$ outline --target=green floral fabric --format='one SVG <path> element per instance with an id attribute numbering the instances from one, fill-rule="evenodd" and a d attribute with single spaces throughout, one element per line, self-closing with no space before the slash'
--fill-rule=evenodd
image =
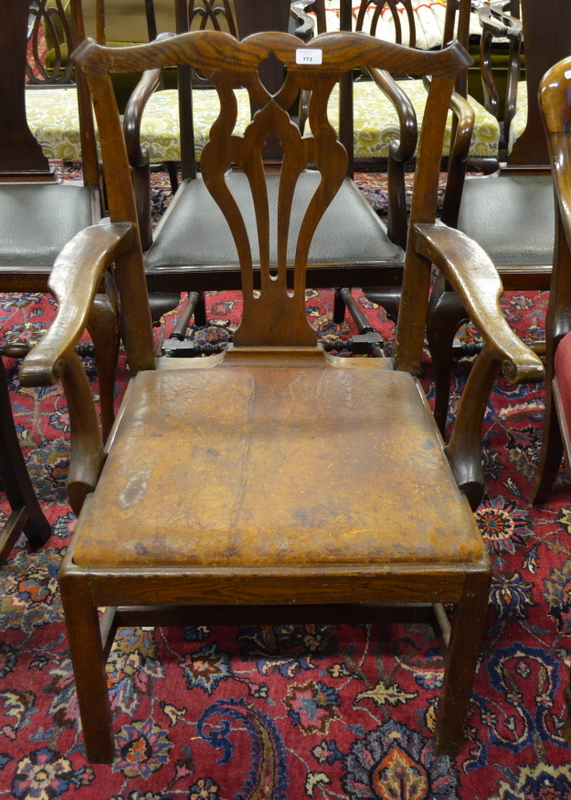
<path id="1" fill-rule="evenodd" d="M 40 143 L 47 157 L 66 160 L 79 160 L 81 156 L 76 92 L 72 89 L 30 90 L 26 93 L 28 122 L 32 131 Z M 398 119 L 394 107 L 373 82 L 366 81 L 354 84 L 354 153 L 357 158 L 387 157 L 390 142 L 399 136 Z M 142 120 L 141 141 L 148 146 L 151 161 L 180 161 L 180 134 L 178 116 L 178 99 L 176 90 L 163 90 L 155 93 L 150 99 Z M 209 135 L 209 131 L 219 112 L 219 103 L 217 93 L 211 90 L 196 90 L 193 94 L 196 156 L 198 160 Z M 470 151 L 471 156 L 496 156 L 498 151 L 499 129 L 497 120 L 475 101 L 470 101 L 476 112 L 476 121 Z M 421 81 L 406 81 L 406 89 L 416 110 L 420 127 L 422 122 L 427 96 Z M 238 107 L 236 133 L 242 133 L 250 118 L 250 108 L 246 90 L 238 90 L 236 94 Z M 329 105 L 329 114 L 334 125 L 338 119 L 338 93 L 334 90 Z M 450 114 L 445 143 L 445 153 L 448 152 L 451 124 Z"/>
<path id="2" fill-rule="evenodd" d="M 522 134 L 527 124 L 527 106 L 528 102 L 527 85 L 527 81 L 519 81 L 517 86 L 516 105 L 516 110 L 509 129 L 508 153 L 511 153 L 515 142 Z"/>

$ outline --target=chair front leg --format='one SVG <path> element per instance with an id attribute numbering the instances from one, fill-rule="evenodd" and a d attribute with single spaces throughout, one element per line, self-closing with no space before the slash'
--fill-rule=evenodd
<path id="1" fill-rule="evenodd" d="M 109 700 L 103 647 L 97 609 L 93 606 L 88 578 L 80 573 L 73 565 L 68 553 L 59 574 L 59 582 L 78 699 L 87 758 L 92 763 L 112 763 L 114 756 L 114 742 L 111 711 Z"/>
<path id="2" fill-rule="evenodd" d="M 445 667 L 442 691 L 439 703 L 436 727 L 436 741 L 435 750 L 438 755 L 456 755 L 460 749 L 463 741 L 465 721 L 472 695 L 481 643 L 485 628 L 491 573 L 490 559 L 486 556 L 474 571 L 466 573 L 462 594 L 453 614 L 449 641 L 445 659 Z"/>

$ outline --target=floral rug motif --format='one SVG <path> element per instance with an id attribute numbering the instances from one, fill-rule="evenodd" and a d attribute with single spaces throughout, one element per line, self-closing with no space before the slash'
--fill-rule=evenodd
<path id="1" fill-rule="evenodd" d="M 76 522 L 65 497 L 69 425 L 65 402 L 59 388 L 23 389 L 17 381 L 17 365 L 10 362 L 9 382 L 17 428 L 35 486 L 54 533 L 38 552 L 30 552 L 22 536 L 0 575 L 0 797 L 93 800 L 293 800 L 302 798 L 380 800 L 560 800 L 571 798 L 571 748 L 563 740 L 565 709 L 562 695 L 568 679 L 571 620 L 571 517 L 568 475 L 562 470 L 553 498 L 543 507 L 531 508 L 528 500 L 537 462 L 544 409 L 544 387 L 497 383 L 486 413 L 483 449 L 488 491 L 476 515 L 495 564 L 487 628 L 462 750 L 456 759 L 433 755 L 434 722 L 442 678 L 442 660 L 431 628 L 421 625 L 325 625 L 316 619 L 300 625 L 207 628 L 197 619 L 187 628 L 125 629 L 118 634 L 107 668 L 118 754 L 112 766 L 90 765 L 85 760 L 57 582 L 57 569 Z M 33 295 L 2 295 L 0 301 L 5 340 L 36 340 L 55 314 L 52 298 Z M 526 338 L 541 339 L 546 305 L 545 293 L 508 293 L 503 302 L 509 322 Z M 209 327 L 195 334 L 207 342 L 225 338 L 240 318 L 240 295 L 227 292 L 208 296 Z M 323 335 L 349 334 L 353 327 L 346 322 L 340 330 L 331 323 L 332 291 L 310 291 L 306 300 L 309 317 Z M 390 341 L 394 327 L 383 312 L 357 291 L 358 300 L 372 325 Z M 469 370 L 469 360 L 459 360 L 454 369 L 452 415 Z M 117 378 L 117 397 L 123 393 L 128 375 L 123 358 Z M 365 190 L 380 194 L 382 178 L 370 178 Z M 98 385 L 92 360 L 85 362 L 95 393 Z M 431 398 L 430 364 L 426 359 L 424 385 Z M 169 314 L 157 336 L 166 336 L 175 316 Z M 473 339 L 473 331 L 465 329 L 463 339 Z"/>

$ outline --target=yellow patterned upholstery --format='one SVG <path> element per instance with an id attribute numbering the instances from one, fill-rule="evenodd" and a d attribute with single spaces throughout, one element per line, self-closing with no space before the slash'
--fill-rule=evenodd
<path id="1" fill-rule="evenodd" d="M 29 89 L 25 91 L 27 119 L 31 131 L 41 145 L 44 153 L 49 159 L 74 160 L 81 160 L 81 153 L 79 119 L 76 88 L 74 86 L 67 88 L 43 89 Z"/>
<path id="2" fill-rule="evenodd" d="M 48 158 L 71 160 L 81 160 L 76 92 L 74 88 L 62 89 L 26 91 L 27 113 L 29 125 Z M 357 82 L 354 87 L 355 119 L 354 123 L 355 157 L 361 159 L 387 157 L 389 142 L 398 137 L 397 115 L 392 105 L 372 82 Z M 180 161 L 180 137 L 177 94 L 175 90 L 164 90 L 154 94 L 149 101 L 142 122 L 141 141 L 148 146 L 151 161 Z M 468 98 L 477 115 L 470 150 L 471 157 L 496 157 L 498 152 L 499 128 L 497 120 L 474 99 Z M 416 44 L 421 47 L 433 47 L 442 41 L 445 9 L 445 0 L 412 0 L 417 5 L 419 38 Z M 216 92 L 208 90 L 195 90 L 193 94 L 196 155 L 198 161 L 219 107 Z M 426 92 L 421 82 L 408 82 L 407 90 L 415 108 L 420 126 L 426 102 Z M 395 30 L 391 10 L 387 8 L 377 30 L 377 36 L 395 41 Z M 250 111 L 245 91 L 237 93 L 239 108 L 237 131 L 242 131 L 249 120 Z M 328 28 L 339 28 L 337 15 L 339 0 L 326 0 Z M 330 116 L 333 121 L 337 119 L 337 94 L 333 93 L 330 105 Z M 451 121 L 449 117 L 445 142 L 445 155 L 449 148 Z M 520 135 L 516 114 L 512 128 L 513 136 Z M 403 13 L 401 21 L 404 38 L 406 17 Z M 526 109 L 526 103 L 518 103 L 518 108 Z"/>
<path id="3" fill-rule="evenodd" d="M 49 159 L 77 160 L 81 159 L 76 92 L 71 88 L 27 92 L 27 114 L 30 127 Z M 372 82 L 355 83 L 354 153 L 357 159 L 387 157 L 389 142 L 398 137 L 397 115 L 392 105 Z M 142 122 L 141 141 L 148 146 L 151 161 L 180 161 L 180 135 L 178 117 L 178 102 L 176 89 L 155 92 L 149 101 Z M 498 151 L 499 129 L 497 120 L 478 103 L 471 100 L 477 114 L 470 152 L 471 156 L 496 156 Z M 196 154 L 198 160 L 208 137 L 210 128 L 218 113 L 219 104 L 216 92 L 209 90 L 197 90 L 193 93 Z M 421 125 L 426 99 L 426 92 L 420 81 L 409 81 L 406 90 L 412 100 Z M 241 132 L 249 120 L 250 110 L 245 90 L 238 90 L 237 94 L 239 114 L 236 131 Z M 330 115 L 333 122 L 337 119 L 338 93 L 334 91 L 330 103 Z M 445 154 L 449 148 L 451 117 L 448 122 L 445 144 Z M 57 104 L 54 96 L 57 92 Z"/>
<path id="4" fill-rule="evenodd" d="M 26 92 L 27 119 L 31 131 L 40 143 L 47 158 L 71 161 L 81 159 L 77 97 L 75 87 Z M 176 90 L 166 90 L 155 93 L 150 99 L 143 118 L 141 129 L 141 141 L 148 146 L 151 161 L 180 161 L 180 134 L 178 116 L 178 99 Z M 193 104 L 195 128 L 195 151 L 198 161 L 209 134 L 210 128 L 218 115 L 219 105 L 217 92 L 208 90 L 198 90 L 193 93 Z M 241 132 L 250 120 L 250 108 L 246 90 L 237 90 L 239 112 L 236 131 Z"/>
<path id="5" fill-rule="evenodd" d="M 398 118 L 392 104 L 372 81 L 354 83 L 354 154 L 356 158 L 375 158 L 388 156 L 389 142 L 399 137 Z M 475 111 L 476 116 L 469 154 L 473 157 L 497 157 L 500 131 L 497 119 L 475 100 L 468 98 Z M 426 103 L 427 93 L 421 81 L 406 81 L 406 91 L 416 111 L 419 128 L 421 127 Z M 452 114 L 448 116 L 443 155 L 448 155 L 449 150 L 452 120 Z M 335 120 L 334 111 L 338 106 L 336 91 L 330 101 L 330 118 Z"/>
<path id="6" fill-rule="evenodd" d="M 509 129 L 508 153 L 511 153 L 516 140 L 521 136 L 527 124 L 527 105 L 528 101 L 527 86 L 527 81 L 518 81 L 516 100 L 516 110 Z"/>
<path id="7" fill-rule="evenodd" d="M 423 49 L 429 49 L 442 46 L 446 8 L 446 0 L 411 0 L 415 15 L 416 39 L 416 47 Z M 395 41 L 396 26 L 393 20 L 393 13 L 387 5 L 381 14 L 376 26 L 375 37 L 388 41 Z M 339 0 L 325 0 L 325 11 L 327 32 L 339 30 Z M 398 11 L 400 17 L 401 39 L 404 44 L 408 42 L 409 30 L 407 17 L 404 9 L 401 5 Z M 470 17 L 470 34 L 481 35 L 481 28 L 477 14 L 473 13 Z M 371 7 L 366 13 L 363 28 L 369 34 L 375 8 Z M 359 7 L 358 3 L 354 3 L 353 17 L 356 24 Z"/>

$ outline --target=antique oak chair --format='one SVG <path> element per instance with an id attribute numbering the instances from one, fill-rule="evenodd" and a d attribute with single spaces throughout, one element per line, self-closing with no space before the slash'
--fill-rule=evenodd
<path id="1" fill-rule="evenodd" d="M 468 176 L 464 182 L 446 193 L 442 217 L 446 224 L 456 227 L 478 242 L 486 251 L 498 269 L 506 290 L 544 290 L 549 288 L 553 251 L 554 224 L 553 185 L 537 97 L 540 80 L 549 67 L 569 53 L 571 38 L 571 17 L 567 0 L 521 0 L 526 72 L 528 107 L 526 128 L 514 143 L 506 164 L 495 174 L 488 176 Z M 459 326 L 470 319 L 469 314 L 441 276 L 432 295 L 428 329 L 428 337 L 435 370 L 436 403 L 435 415 L 442 432 L 446 424 L 454 337 Z"/>
<path id="2" fill-rule="evenodd" d="M 462 488 L 476 504 L 481 491 L 480 424 L 488 392 L 500 368 L 512 380 L 537 380 L 543 373 L 541 362 L 510 330 L 499 311 L 500 279 L 485 253 L 461 234 L 435 222 L 437 182 L 445 116 L 454 82 L 469 60 L 458 43 L 438 53 L 413 51 L 360 34 L 325 34 L 310 43 L 322 58 L 313 59 L 294 36 L 274 32 L 254 35 L 241 42 L 220 32 L 196 32 L 135 48 L 109 50 L 87 40 L 74 55 L 88 79 L 97 111 L 109 198 L 110 221 L 80 233 L 63 249 L 50 281 L 60 309 L 55 323 L 25 361 L 19 374 L 25 385 L 48 385 L 62 379 L 68 397 L 73 440 L 69 492 L 79 520 L 59 575 L 88 759 L 110 763 L 115 752 L 104 664 L 117 628 L 123 625 L 225 619 L 234 608 L 256 619 L 275 620 L 377 617 L 379 605 L 435 604 L 433 617 L 446 647 L 444 683 L 438 710 L 436 751 L 453 754 L 460 746 L 486 613 L 490 563 Z M 156 359 L 128 160 L 108 73 L 189 63 L 207 74 L 221 96 L 221 112 L 201 157 L 205 191 L 220 208 L 221 220 L 211 234 L 220 240 L 223 227 L 231 229 L 240 263 L 245 311 L 233 342 L 224 353 L 190 361 Z M 348 156 L 327 119 L 327 98 L 340 75 L 361 65 L 432 78 L 415 189 L 394 362 L 386 359 L 345 359 L 324 354 L 305 314 L 305 289 L 310 243 L 344 182 Z M 447 456 L 418 382 L 432 260 L 444 270 L 478 321 L 488 344 L 479 357 Z M 132 378 L 107 449 L 100 448 L 93 413 L 88 414 L 88 388 L 74 349 L 105 266 L 115 261 L 123 330 Z M 273 132 L 284 146 L 279 188 L 267 181 L 260 149 Z M 232 90 L 245 85 L 259 109 L 243 136 L 232 134 L 237 114 Z M 286 112 L 300 89 L 312 90 L 309 114 L 313 135 L 303 137 Z M 256 71 L 271 53 L 288 69 L 278 94 L 269 95 Z M 258 227 L 249 227 L 249 213 L 229 171 L 249 184 Z M 297 191 L 308 164 L 316 165 L 312 196 Z M 339 492 L 339 469 L 351 491 Z M 97 608 L 107 607 L 100 628 Z M 451 619 L 442 604 L 452 604 Z"/>
<path id="3" fill-rule="evenodd" d="M 55 176 L 40 146 L 27 125 L 25 107 L 26 41 L 28 18 L 28 3 L 0 0 L 0 107 L 3 111 L 0 115 L 0 292 L 46 292 L 53 262 L 63 246 L 75 233 L 99 220 L 101 216 L 98 161 L 95 146 L 88 89 L 84 79 L 79 78 L 77 87 L 82 115 L 83 183 L 75 181 L 62 181 Z M 114 416 L 114 378 L 119 346 L 117 316 L 112 293 L 106 293 L 104 281 L 92 305 L 88 326 L 94 344 L 100 387 L 102 424 L 105 431 L 109 432 Z M 73 0 L 76 38 L 81 40 L 81 15 L 78 0 Z M 7 345 L 2 351 L 3 355 L 22 355 L 21 345 L 14 351 Z M 40 17 L 46 1 L 40 0 L 38 10 Z"/>
<path id="4" fill-rule="evenodd" d="M 566 58 L 546 73 L 540 85 L 540 104 L 544 119 L 556 193 L 554 258 L 546 325 L 547 356 L 546 361 L 546 393 L 545 418 L 538 474 L 533 491 L 533 502 L 542 502 L 546 500 L 559 471 L 564 449 L 569 457 L 571 441 L 571 387 L 570 364 L 571 327 L 569 313 L 571 305 L 571 151 L 568 131 L 571 119 L 568 97 L 571 86 L 571 58 Z"/>

